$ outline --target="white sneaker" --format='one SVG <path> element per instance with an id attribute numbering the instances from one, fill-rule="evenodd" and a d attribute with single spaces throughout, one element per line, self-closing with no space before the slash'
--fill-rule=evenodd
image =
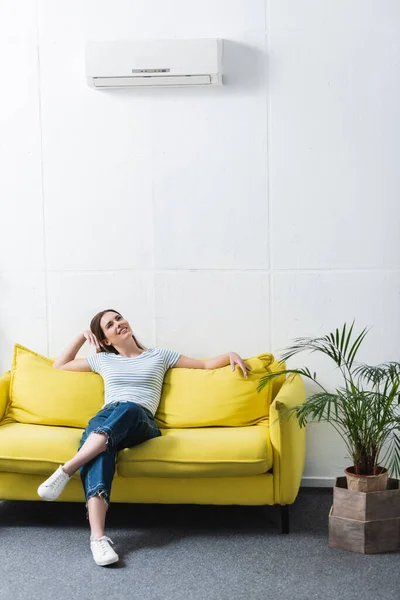
<path id="1" fill-rule="evenodd" d="M 59 497 L 70 479 L 69 475 L 63 471 L 61 465 L 60 465 L 56 471 L 45 481 L 39 486 L 37 492 L 40 497 L 44 500 L 49 501 L 53 501 Z"/>
<path id="2" fill-rule="evenodd" d="M 113 544 L 112 540 L 106 536 L 101 536 L 103 537 L 90 541 L 90 545 L 94 560 L 98 566 L 104 566 L 109 565 L 118 561 L 119 557 L 115 551 L 111 547 L 109 543 Z"/>

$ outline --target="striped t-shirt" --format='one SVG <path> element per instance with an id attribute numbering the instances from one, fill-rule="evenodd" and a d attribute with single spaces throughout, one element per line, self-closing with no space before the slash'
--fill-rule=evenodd
<path id="1" fill-rule="evenodd" d="M 120 355 L 108 353 L 98 353 L 87 358 L 91 370 L 101 375 L 104 379 L 105 397 L 105 404 L 118 401 L 131 401 L 147 408 L 154 416 L 157 410 L 160 401 L 163 382 L 166 371 L 176 363 L 180 356 L 179 352 L 163 348 L 155 347 L 147 350 L 137 357 L 131 358 L 124 357 Z"/>

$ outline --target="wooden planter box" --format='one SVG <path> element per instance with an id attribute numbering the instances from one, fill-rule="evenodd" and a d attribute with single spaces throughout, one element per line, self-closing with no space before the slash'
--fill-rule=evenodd
<path id="1" fill-rule="evenodd" d="M 400 548 L 400 495 L 399 480 L 388 479 L 388 489 L 380 492 L 354 492 L 347 489 L 347 482 L 345 476 L 336 479 L 334 490 L 334 502 L 329 515 L 329 546 L 346 550 L 368 554 L 396 551 Z"/>

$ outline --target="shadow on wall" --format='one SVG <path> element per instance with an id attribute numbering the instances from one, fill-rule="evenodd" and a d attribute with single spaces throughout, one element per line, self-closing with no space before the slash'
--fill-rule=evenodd
<path id="1" fill-rule="evenodd" d="M 267 61 L 267 55 L 258 48 L 244 44 L 228 40 L 224 40 L 223 51 L 223 84 L 230 87 L 234 86 L 236 87 L 255 88 L 262 87 L 266 84 Z"/>

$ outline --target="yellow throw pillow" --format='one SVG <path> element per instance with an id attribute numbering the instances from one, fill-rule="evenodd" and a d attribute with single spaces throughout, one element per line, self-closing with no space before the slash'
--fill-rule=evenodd
<path id="1" fill-rule="evenodd" d="M 85 428 L 92 416 L 100 410 L 104 402 L 104 386 L 102 377 L 95 373 L 66 371 L 53 368 L 53 360 L 30 350 L 20 345 L 15 344 L 10 386 L 10 402 L 8 406 L 7 418 L 21 423 L 66 426 L 80 428 Z"/>
<path id="2" fill-rule="evenodd" d="M 246 379 L 238 364 L 233 372 L 230 365 L 217 369 L 210 370 L 177 368 L 169 369 L 165 375 L 160 404 L 157 411 L 155 420 L 159 427 L 166 428 L 177 428 L 219 426 L 247 426 L 254 425 L 268 416 L 273 384 L 266 385 L 261 392 L 257 391 L 260 378 L 268 372 L 274 361 L 273 354 L 264 354 L 243 360 L 251 368 Z"/>

